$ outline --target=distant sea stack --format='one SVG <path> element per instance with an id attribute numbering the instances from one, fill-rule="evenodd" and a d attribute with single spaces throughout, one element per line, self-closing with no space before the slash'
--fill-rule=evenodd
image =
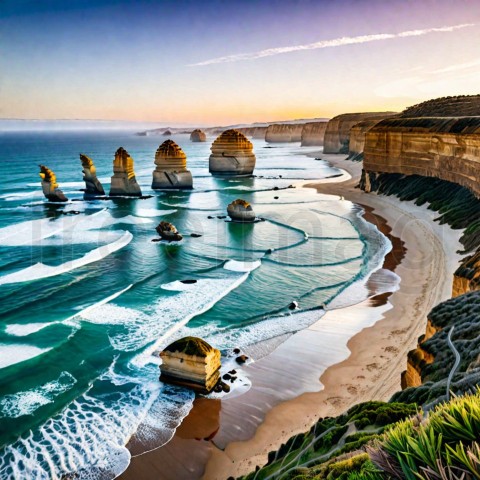
<path id="1" fill-rule="evenodd" d="M 304 124 L 272 124 L 267 128 L 265 136 L 265 141 L 269 143 L 279 143 L 296 142 L 300 142 L 301 140 Z"/>
<path id="2" fill-rule="evenodd" d="M 200 393 L 206 393 L 210 392 L 220 379 L 221 356 L 220 351 L 214 348 L 202 339 L 195 337 L 186 337 L 176 341 L 167 347 L 159 354 L 162 360 L 160 380 L 164 382 L 184 386 L 192 389 Z"/>
<path id="3" fill-rule="evenodd" d="M 162 239 L 169 242 L 176 241 L 174 242 L 180 241 L 184 238 L 178 231 L 176 227 L 172 224 L 168 222 L 162 221 L 156 228 L 157 232 Z"/>
<path id="4" fill-rule="evenodd" d="M 192 131 L 190 135 L 190 141 L 193 142 L 206 142 L 207 138 L 206 139 L 206 135 L 202 130 L 198 129 L 196 129 Z"/>
<path id="5" fill-rule="evenodd" d="M 242 199 L 237 199 L 228 205 L 227 210 L 228 215 L 233 221 L 245 223 L 250 223 L 255 221 L 256 217 L 252 207 L 248 202 Z"/>
<path id="6" fill-rule="evenodd" d="M 42 189 L 45 196 L 49 201 L 54 202 L 67 202 L 68 200 L 64 193 L 59 189 L 54 172 L 45 166 L 39 165 L 40 169 L 40 173 Z"/>
<path id="7" fill-rule="evenodd" d="M 310 122 L 303 125 L 303 128 L 301 134 L 301 146 L 323 146 L 325 133 L 328 122 Z"/>
<path id="8" fill-rule="evenodd" d="M 330 120 L 326 128 L 324 139 L 324 153 L 342 153 L 347 154 L 349 150 L 350 129 L 356 124 L 362 121 L 376 119 L 380 120 L 395 115 L 395 112 L 367 112 L 365 113 L 350 113 L 338 115 Z"/>
<path id="9" fill-rule="evenodd" d="M 130 156 L 126 150 L 121 147 L 116 151 L 113 164 L 114 174 L 111 178 L 110 196 L 141 196 L 142 194 L 140 187 L 136 181 L 134 169 L 134 160 Z"/>
<path id="10" fill-rule="evenodd" d="M 221 176 L 242 176 L 251 175 L 255 169 L 256 158 L 253 152 L 253 144 L 242 134 L 238 130 L 230 129 L 223 132 L 213 143 L 211 147 L 212 154 L 209 159 L 209 170 L 212 175 Z"/>
<path id="11" fill-rule="evenodd" d="M 187 168 L 187 159 L 185 154 L 181 148 L 172 140 L 167 140 L 158 147 L 155 156 L 155 163 L 156 167 L 153 173 L 152 189 L 168 190 L 169 189 L 190 189 L 194 186 L 191 172 Z"/>
<path id="12" fill-rule="evenodd" d="M 96 175 L 96 168 L 92 160 L 87 156 L 83 154 L 80 154 L 80 160 L 82 164 L 83 179 L 85 183 L 86 187 L 84 195 L 85 198 L 97 197 L 98 196 L 104 196 L 105 192 L 103 187 Z"/>

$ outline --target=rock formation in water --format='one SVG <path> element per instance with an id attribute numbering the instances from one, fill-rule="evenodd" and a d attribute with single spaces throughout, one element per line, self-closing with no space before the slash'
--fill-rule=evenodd
<path id="1" fill-rule="evenodd" d="M 237 199 L 228 205 L 227 210 L 228 215 L 233 221 L 246 223 L 247 222 L 254 222 L 256 217 L 252 207 L 248 202 L 242 199 Z"/>
<path id="2" fill-rule="evenodd" d="M 39 164 L 40 170 L 39 176 L 41 177 L 42 190 L 45 196 L 49 201 L 54 202 L 67 202 L 68 200 L 64 193 L 59 189 L 54 172 L 45 166 Z"/>
<path id="3" fill-rule="evenodd" d="M 350 113 L 338 115 L 330 120 L 326 128 L 324 139 L 324 153 L 342 153 L 347 154 L 349 149 L 350 130 L 353 126 L 361 121 L 386 118 L 396 114 L 392 112 L 368 112 L 364 113 Z"/>
<path id="4" fill-rule="evenodd" d="M 241 133 L 234 129 L 230 129 L 222 133 L 213 143 L 211 147 L 212 152 L 209 158 L 209 170 L 212 175 L 223 176 L 237 176 L 252 175 L 256 161 L 252 143 Z"/>
<path id="5" fill-rule="evenodd" d="M 195 142 L 206 142 L 207 136 L 206 138 L 206 134 L 203 131 L 199 129 L 196 129 L 192 131 L 190 135 L 190 141 Z"/>
<path id="6" fill-rule="evenodd" d="M 435 177 L 459 184 L 471 190 L 476 196 L 480 198 L 480 117 L 440 118 L 423 118 L 391 118 L 380 121 L 366 133 L 364 156 L 364 168 L 365 172 L 398 173 L 409 175 L 418 175 Z"/>
<path id="7" fill-rule="evenodd" d="M 83 179 L 85 183 L 86 187 L 84 195 L 85 198 L 88 198 L 100 196 L 104 196 L 105 192 L 101 184 L 96 175 L 96 168 L 92 160 L 87 156 L 83 154 L 80 154 L 80 160 L 82 164 Z"/>
<path id="8" fill-rule="evenodd" d="M 266 131 L 265 137 L 265 141 L 269 143 L 279 143 L 296 142 L 300 142 L 301 140 L 304 123 L 300 124 L 273 124 L 268 127 Z"/>
<path id="9" fill-rule="evenodd" d="M 162 239 L 170 242 L 173 241 L 179 241 L 183 239 L 182 235 L 178 231 L 174 225 L 168 222 L 162 221 L 156 228 L 157 233 L 159 234 Z"/>
<path id="10" fill-rule="evenodd" d="M 170 129 L 166 129 L 163 133 L 164 136 L 170 136 L 172 135 L 172 131 Z"/>
<path id="11" fill-rule="evenodd" d="M 304 125 L 301 134 L 301 146 L 322 146 L 324 143 L 324 138 L 326 129 L 328 122 L 310 122 L 305 124 Z"/>
<path id="12" fill-rule="evenodd" d="M 121 147 L 116 151 L 113 166 L 114 174 L 111 178 L 110 196 L 141 196 L 142 194 L 140 187 L 136 181 L 134 169 L 134 160 L 130 156 L 126 150 Z"/>
<path id="13" fill-rule="evenodd" d="M 202 339 L 195 337 L 186 337 L 176 341 L 167 347 L 159 354 L 162 360 L 160 381 L 183 386 L 190 388 L 200 393 L 206 393 L 210 392 L 220 379 L 221 356 L 220 351 L 214 348 Z"/>
<path id="14" fill-rule="evenodd" d="M 172 140 L 167 140 L 158 147 L 155 156 L 155 163 L 156 167 L 153 174 L 152 188 L 164 190 L 169 189 L 191 189 L 193 185 L 193 181 L 191 172 L 187 168 L 186 156 L 182 149 Z"/>
<path id="15" fill-rule="evenodd" d="M 356 124 L 350 129 L 349 152 L 348 160 L 355 161 L 362 161 L 363 159 L 364 146 L 365 146 L 366 133 L 382 119 L 371 119 L 362 121 Z"/>

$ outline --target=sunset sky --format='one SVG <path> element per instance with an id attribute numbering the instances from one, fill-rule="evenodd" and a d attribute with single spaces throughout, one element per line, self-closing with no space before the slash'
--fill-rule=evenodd
<path id="1" fill-rule="evenodd" d="M 160 122 L 170 124 L 223 124 L 331 116 L 353 111 L 396 110 L 438 96 L 480 93 L 480 1 L 476 0 L 372 0 L 222 1 L 24 0 L 0 0 L 0 118 L 81 119 L 116 119 Z"/>

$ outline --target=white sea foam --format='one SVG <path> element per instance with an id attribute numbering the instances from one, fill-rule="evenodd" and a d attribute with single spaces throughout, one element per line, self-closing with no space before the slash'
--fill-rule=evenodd
<path id="1" fill-rule="evenodd" d="M 230 271 L 239 272 L 250 272 L 254 270 L 259 267 L 260 267 L 261 263 L 260 261 L 246 262 L 238 261 L 234 260 L 230 260 L 225 263 L 223 268 Z"/>
<path id="2" fill-rule="evenodd" d="M 40 262 L 32 266 L 16 272 L 0 277 L 0 285 L 5 284 L 17 283 L 42 279 L 62 274 L 100 260 L 108 256 L 114 252 L 126 246 L 132 240 L 133 236 L 129 231 L 123 233 L 121 238 L 116 241 L 93 250 L 89 252 L 82 257 L 78 259 L 67 262 L 57 266 L 52 266 L 46 265 Z"/>
<path id="3" fill-rule="evenodd" d="M 177 212 L 177 210 L 164 210 L 154 209 L 138 208 L 135 212 L 136 215 L 142 217 L 158 217 L 172 214 Z"/>
<path id="4" fill-rule="evenodd" d="M 53 402 L 56 397 L 69 390 L 76 383 L 76 379 L 69 373 L 64 370 L 57 379 L 46 383 L 38 387 L 28 390 L 6 395 L 0 398 L 0 417 L 17 418 L 24 415 L 29 415 L 42 406 Z"/>
<path id="5" fill-rule="evenodd" d="M 52 348 L 39 348 L 34 346 L 23 344 L 11 344 L 13 345 L 0 344 L 0 369 L 26 361 L 36 357 L 49 351 Z"/>
<path id="6" fill-rule="evenodd" d="M 153 368 L 148 372 L 143 372 L 143 380 L 137 384 L 125 382 L 111 371 L 101 378 L 103 384 L 109 381 L 123 385 L 122 392 L 113 389 L 112 393 L 107 393 L 101 388 L 97 396 L 94 384 L 88 392 L 72 403 L 61 413 L 50 419 L 41 427 L 27 436 L 5 447 L 0 458 L 0 478 L 7 480 L 26 479 L 33 480 L 58 479 L 69 473 L 81 480 L 111 479 L 121 474 L 128 466 L 131 455 L 125 446 L 132 435 L 139 429 L 135 436 L 136 444 L 139 448 L 152 448 L 157 447 L 169 441 L 173 435 L 176 427 L 191 409 L 194 397 L 193 393 L 186 391 L 161 391 L 169 389 L 156 380 L 158 376 L 157 368 Z"/>
<path id="7" fill-rule="evenodd" d="M 43 328 L 58 322 L 51 322 L 49 323 L 39 323 L 19 324 L 15 324 L 7 325 L 5 330 L 7 334 L 15 336 L 26 336 L 30 334 L 42 330 Z"/>

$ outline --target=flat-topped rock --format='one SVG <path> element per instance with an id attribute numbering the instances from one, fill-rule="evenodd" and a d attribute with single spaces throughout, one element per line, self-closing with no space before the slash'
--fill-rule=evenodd
<path id="1" fill-rule="evenodd" d="M 213 143 L 211 147 L 212 152 L 209 159 L 209 170 L 212 175 L 223 176 L 242 176 L 251 175 L 255 169 L 256 158 L 253 152 L 253 144 L 240 132 L 234 129 L 230 129 L 223 132 Z"/>
<path id="2" fill-rule="evenodd" d="M 83 179 L 85 183 L 86 187 L 84 195 L 85 198 L 100 196 L 104 196 L 105 194 L 104 188 L 98 179 L 96 173 L 96 168 L 91 158 L 83 154 L 80 154 L 80 160 L 82 164 Z"/>
<path id="3" fill-rule="evenodd" d="M 254 222 L 256 217 L 252 207 L 248 202 L 242 199 L 237 199 L 229 204 L 227 208 L 227 212 L 229 216 L 233 221 L 240 222 Z"/>
<path id="4" fill-rule="evenodd" d="M 190 141 L 195 142 L 206 142 L 207 138 L 206 135 L 203 131 L 199 129 L 196 129 L 192 131 L 190 135 Z"/>
<path id="5" fill-rule="evenodd" d="M 173 189 L 191 189 L 193 185 L 193 180 L 191 172 L 187 168 L 187 157 L 181 148 L 173 140 L 167 140 L 158 147 L 155 156 L 155 163 L 156 167 L 153 174 L 152 188 L 164 190 Z"/>
<path id="6" fill-rule="evenodd" d="M 54 202 L 67 202 L 68 200 L 64 194 L 59 188 L 59 186 L 56 181 L 56 176 L 52 170 L 47 167 L 43 165 L 39 165 L 40 169 L 40 173 L 42 189 L 45 196 L 49 201 Z"/>
<path id="7" fill-rule="evenodd" d="M 185 337 L 174 342 L 163 350 L 159 355 L 162 360 L 160 381 L 183 386 L 190 388 L 200 393 L 206 393 L 210 392 L 220 379 L 221 356 L 220 351 L 214 348 L 202 339 L 195 337 Z"/>
<path id="8" fill-rule="evenodd" d="M 110 196 L 141 196 L 142 194 L 140 187 L 136 180 L 134 169 L 134 161 L 133 159 L 124 148 L 121 147 L 116 151 L 113 166 L 114 173 L 111 179 Z"/>

